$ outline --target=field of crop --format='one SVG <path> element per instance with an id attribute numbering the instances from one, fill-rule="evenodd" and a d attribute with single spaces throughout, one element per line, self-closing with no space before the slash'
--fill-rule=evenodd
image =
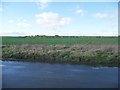
<path id="1" fill-rule="evenodd" d="M 77 37 L 73 36 L 69 37 L 64 37 L 66 36 L 62 37 L 58 36 L 60 37 L 53 37 L 47 36 L 45 37 L 2 37 L 2 44 L 5 45 L 13 45 L 20 44 L 18 45 L 23 44 L 63 44 L 67 45 L 80 44 L 90 44 L 101 43 L 99 44 L 104 43 L 108 43 L 106 44 L 111 43 L 117 44 L 118 42 L 118 37 L 92 37 L 88 36 L 84 37 L 84 36 L 79 37 L 81 36 Z"/>

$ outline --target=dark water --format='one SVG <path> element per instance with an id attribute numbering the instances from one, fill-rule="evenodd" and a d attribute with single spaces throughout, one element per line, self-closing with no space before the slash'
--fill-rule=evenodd
<path id="1" fill-rule="evenodd" d="M 36 63 L 22 62 L 4 61 L 0 67 L 2 67 L 3 71 L 2 75 L 3 82 L 2 84 L 3 88 L 117 88 L 118 86 L 118 68 L 116 67 L 93 67 L 84 65 L 80 65 L 58 64 L 50 64 Z"/>

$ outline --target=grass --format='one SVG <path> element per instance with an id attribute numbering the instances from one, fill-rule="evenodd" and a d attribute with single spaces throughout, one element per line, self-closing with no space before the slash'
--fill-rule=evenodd
<path id="1" fill-rule="evenodd" d="M 117 44 L 85 44 L 67 45 L 59 45 L 61 44 L 51 45 L 36 44 L 32 45 L 28 44 L 24 44 L 22 45 L 16 45 L 6 46 L 2 46 L 2 51 L 3 59 L 11 59 L 11 58 L 19 61 L 28 61 L 39 62 L 56 63 L 61 63 L 78 64 L 86 64 L 95 66 L 99 65 L 112 66 L 118 66 L 118 65 L 120 58 L 117 51 L 118 50 L 117 45 Z"/>
<path id="2" fill-rule="evenodd" d="M 81 36 L 78 36 L 74 37 L 76 36 L 68 37 L 66 36 L 62 37 L 58 36 L 60 37 L 52 37 L 49 36 L 45 37 L 2 37 L 2 44 L 5 45 L 13 45 L 28 44 L 62 44 L 66 45 L 81 44 L 90 44 L 101 43 L 99 44 L 104 43 L 118 43 L 118 37 L 97 37 L 93 36 L 93 37 L 88 36 L 84 37 L 84 36 L 79 37 Z"/>
<path id="3" fill-rule="evenodd" d="M 73 36 L 69 37 L 65 36 L 56 36 L 58 37 L 52 36 L 45 36 L 43 37 L 2 37 L 2 46 L 1 45 L 0 47 L 2 47 L 2 56 L 1 58 L 4 60 L 9 59 L 21 61 L 29 61 L 38 62 L 57 63 L 61 63 L 80 64 L 85 64 L 97 66 L 98 65 L 112 66 L 116 66 L 120 65 L 120 57 L 118 54 L 118 37 L 107 37 L 89 36 Z"/>

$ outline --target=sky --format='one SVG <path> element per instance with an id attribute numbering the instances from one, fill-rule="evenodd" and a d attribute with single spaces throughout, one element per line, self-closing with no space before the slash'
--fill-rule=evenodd
<path id="1" fill-rule="evenodd" d="M 36 35 L 52 35 L 71 36 L 117 36 L 118 34 L 118 3 L 116 2 L 49 2 L 41 0 L 38 2 L 2 2 L 0 6 L 0 14 L 2 21 L 0 25 L 0 36 L 17 36 Z"/>

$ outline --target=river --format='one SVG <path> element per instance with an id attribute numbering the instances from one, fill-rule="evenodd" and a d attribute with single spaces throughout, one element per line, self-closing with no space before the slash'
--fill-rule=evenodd
<path id="1" fill-rule="evenodd" d="M 23 62 L 7 61 L 2 61 L 2 65 L 0 65 L 1 68 L 2 66 L 2 87 L 5 88 L 117 88 L 118 86 L 118 68 L 116 67 L 95 67 L 84 65 L 79 65 L 61 64 L 57 64 L 39 63 Z"/>

